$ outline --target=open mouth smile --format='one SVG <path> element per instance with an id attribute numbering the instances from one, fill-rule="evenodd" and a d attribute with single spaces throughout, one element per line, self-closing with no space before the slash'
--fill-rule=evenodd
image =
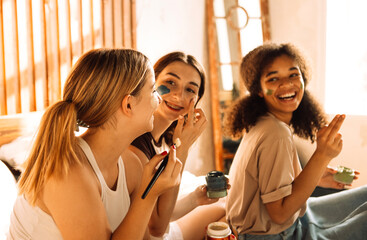
<path id="1" fill-rule="evenodd" d="M 295 92 L 290 92 L 288 93 L 282 94 L 277 96 L 278 99 L 286 101 L 292 100 L 296 97 L 297 93 Z"/>
<path id="2" fill-rule="evenodd" d="M 165 100 L 165 104 L 171 109 L 177 111 L 181 111 L 179 110 L 185 109 L 183 107 L 169 103 L 166 101 Z"/>

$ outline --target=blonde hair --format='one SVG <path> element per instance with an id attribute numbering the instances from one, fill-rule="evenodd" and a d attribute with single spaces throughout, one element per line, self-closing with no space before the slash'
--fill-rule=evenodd
<path id="1" fill-rule="evenodd" d="M 147 74 L 151 73 L 151 66 L 149 60 L 142 53 L 128 49 L 95 49 L 84 54 L 78 61 L 67 78 L 64 88 L 63 99 L 49 107 L 43 115 L 33 148 L 25 164 L 25 169 L 19 181 L 19 194 L 26 194 L 31 205 L 35 204 L 39 193 L 48 179 L 52 176 L 61 177 L 66 176 L 71 166 L 80 163 L 76 153 L 77 141 L 74 133 L 78 119 L 91 127 L 100 127 L 110 119 L 120 106 L 123 99 L 126 95 L 138 95 L 146 81 Z"/>

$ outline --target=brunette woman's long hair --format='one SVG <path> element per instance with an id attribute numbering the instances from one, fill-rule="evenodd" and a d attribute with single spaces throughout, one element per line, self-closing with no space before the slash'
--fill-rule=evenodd
<path id="1" fill-rule="evenodd" d="M 172 52 L 162 57 L 154 64 L 155 78 L 157 79 L 160 73 L 170 64 L 174 62 L 181 62 L 189 65 L 193 67 L 198 73 L 200 77 L 200 85 L 198 93 L 198 99 L 195 105 L 196 106 L 199 101 L 202 97 L 204 93 L 205 89 L 205 72 L 202 66 L 196 59 L 196 58 L 191 55 L 186 54 L 182 52 Z M 162 135 L 159 140 L 157 144 L 158 146 L 161 145 L 162 139 L 164 138 L 166 143 L 171 146 L 172 140 L 174 130 L 177 124 L 177 119 L 170 126 Z"/>
<path id="2" fill-rule="evenodd" d="M 246 87 L 249 93 L 245 97 L 241 98 L 234 103 L 226 114 L 224 123 L 225 129 L 224 131 L 226 135 L 236 138 L 241 137 L 244 131 L 249 132 L 252 127 L 255 126 L 259 118 L 267 114 L 268 109 L 263 98 L 258 95 L 261 91 L 260 78 L 263 70 L 279 56 L 286 55 L 296 62 L 301 72 L 305 85 L 304 95 L 298 108 L 294 112 L 290 123 L 294 130 L 295 134 L 302 138 L 310 139 L 313 143 L 316 137 L 317 130 L 323 126 L 326 122 L 324 113 L 319 105 L 306 89 L 308 82 L 310 81 L 311 75 L 309 64 L 304 55 L 293 45 L 289 43 L 284 44 L 266 43 L 249 52 L 242 60 L 241 65 L 240 72 L 242 80 Z"/>

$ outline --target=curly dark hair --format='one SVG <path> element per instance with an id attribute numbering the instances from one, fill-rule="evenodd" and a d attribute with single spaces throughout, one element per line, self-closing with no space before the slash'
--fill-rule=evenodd
<path id="1" fill-rule="evenodd" d="M 154 65 L 155 78 L 157 79 L 160 73 L 170 64 L 174 62 L 181 62 L 189 65 L 193 67 L 198 73 L 200 77 L 200 85 L 198 93 L 198 99 L 195 105 L 195 107 L 204 94 L 205 90 L 205 73 L 204 69 L 200 63 L 196 59 L 194 56 L 177 51 L 178 52 L 172 52 L 165 55 L 158 60 Z M 172 139 L 175 128 L 177 124 L 177 120 L 176 119 L 162 135 L 156 145 L 160 147 L 163 137 L 168 145 L 172 145 Z"/>
<path id="2" fill-rule="evenodd" d="M 310 67 L 307 60 L 300 50 L 290 43 L 280 44 L 270 43 L 266 43 L 249 52 L 242 60 L 240 72 L 242 80 L 249 92 L 246 96 L 236 101 L 230 108 L 225 115 L 224 124 L 225 128 L 224 133 L 235 138 L 241 137 L 244 129 L 248 132 L 257 122 L 260 117 L 266 115 L 268 111 L 266 104 L 263 98 L 258 95 L 261 90 L 260 80 L 263 70 L 277 58 L 282 55 L 286 55 L 296 62 L 301 72 L 305 85 L 305 89 L 311 77 Z M 320 106 L 307 90 L 305 90 L 303 98 L 298 108 L 293 114 L 290 124 L 294 130 L 295 134 L 302 138 L 309 139 L 314 143 L 317 131 L 326 123 L 326 118 L 324 112 Z"/>

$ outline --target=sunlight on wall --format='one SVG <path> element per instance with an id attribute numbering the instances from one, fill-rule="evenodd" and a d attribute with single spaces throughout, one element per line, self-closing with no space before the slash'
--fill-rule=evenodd
<path id="1" fill-rule="evenodd" d="M 362 24 L 367 22 L 367 16 L 364 11 L 367 9 L 367 2 L 364 0 L 328 0 L 327 5 L 326 62 L 325 101 L 325 108 L 326 112 L 331 114 L 342 113 L 353 115 L 367 115 L 367 44 L 367 32 L 360 27 Z"/>

